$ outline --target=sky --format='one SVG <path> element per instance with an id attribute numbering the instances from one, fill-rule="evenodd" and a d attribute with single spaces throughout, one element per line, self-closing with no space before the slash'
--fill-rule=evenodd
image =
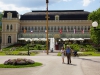
<path id="1" fill-rule="evenodd" d="M 91 12 L 97 10 L 100 6 L 100 0 L 49 0 L 48 6 L 48 10 L 82 10 Z M 16 11 L 20 14 L 25 14 L 23 13 L 31 12 L 33 10 L 46 10 L 46 0 L 0 0 L 0 12 L 5 11 L 3 10 Z"/>

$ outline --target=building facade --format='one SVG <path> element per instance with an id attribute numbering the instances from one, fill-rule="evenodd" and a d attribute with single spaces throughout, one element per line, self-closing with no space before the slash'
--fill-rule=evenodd
<path id="1" fill-rule="evenodd" d="M 90 12 L 89 12 L 82 10 L 49 10 L 48 13 L 49 18 L 48 23 L 48 34 L 50 45 L 49 49 L 51 49 L 52 48 L 57 50 L 60 49 L 59 46 L 62 46 L 59 39 L 63 40 L 64 41 L 68 41 L 73 40 L 73 41 L 77 40 L 80 41 L 84 41 L 86 39 L 90 39 L 90 32 L 89 32 L 92 22 L 93 21 L 87 20 L 87 19 Z M 4 15 L 2 19 L 2 48 L 6 47 L 10 45 L 14 44 L 23 40 L 27 40 L 26 41 L 31 39 L 33 41 L 39 40 L 46 41 L 46 11 L 41 11 L 37 10 L 39 11 L 34 11 L 26 13 L 22 15 L 19 15 L 17 11 L 4 11 Z"/>

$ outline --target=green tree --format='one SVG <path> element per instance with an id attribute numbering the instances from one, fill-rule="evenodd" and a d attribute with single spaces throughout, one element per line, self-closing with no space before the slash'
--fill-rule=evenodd
<path id="1" fill-rule="evenodd" d="M 0 13 L 0 23 L 2 21 L 3 13 Z"/>
<path id="2" fill-rule="evenodd" d="M 3 13 L 0 13 L 0 31 L 2 28 L 2 21 Z"/>
<path id="3" fill-rule="evenodd" d="M 88 20 L 92 20 L 92 22 L 95 21 L 99 22 L 98 23 L 98 27 L 96 27 L 100 29 L 100 8 L 98 8 L 98 9 L 90 13 L 88 17 Z M 94 28 L 92 26 L 90 30 L 91 34 L 91 37 L 92 41 L 96 44 L 100 44 L 100 30 L 94 30 Z"/>

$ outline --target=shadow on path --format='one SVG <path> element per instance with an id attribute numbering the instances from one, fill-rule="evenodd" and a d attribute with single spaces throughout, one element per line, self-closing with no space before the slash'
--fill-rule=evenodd
<path id="1" fill-rule="evenodd" d="M 72 64 L 62 63 L 65 64 L 74 66 L 78 66 L 76 64 Z"/>
<path id="2" fill-rule="evenodd" d="M 92 59 L 82 58 L 77 58 L 80 59 L 90 61 L 98 63 L 100 63 L 100 61 L 97 61 L 96 59 L 96 61 Z M 95 58 L 94 57 L 94 59 L 95 59 Z"/>

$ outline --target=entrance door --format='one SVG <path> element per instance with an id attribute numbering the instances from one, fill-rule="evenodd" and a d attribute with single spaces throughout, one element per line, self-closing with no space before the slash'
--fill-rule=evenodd
<path id="1" fill-rule="evenodd" d="M 57 45 L 59 44 L 55 45 L 55 50 L 59 50 L 59 45 Z"/>

